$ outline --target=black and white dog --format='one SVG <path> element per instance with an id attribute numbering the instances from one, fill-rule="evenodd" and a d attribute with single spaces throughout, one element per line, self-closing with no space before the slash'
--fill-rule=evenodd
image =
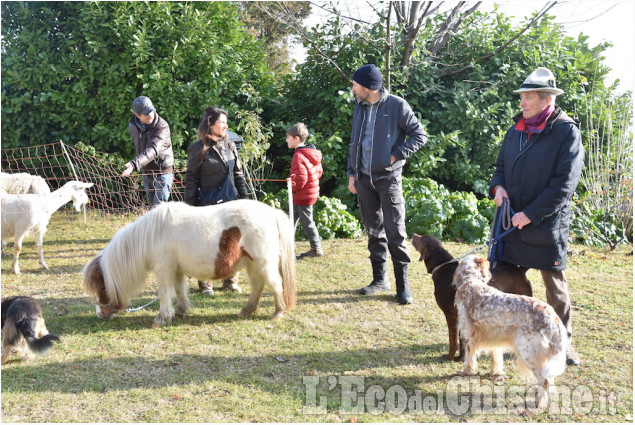
<path id="1" fill-rule="evenodd" d="M 2 299 L 1 306 L 2 346 L 1 363 L 5 364 L 10 355 L 19 353 L 23 349 L 28 360 L 35 354 L 44 354 L 52 347 L 54 341 L 59 341 L 59 337 L 53 334 L 49 334 L 42 316 L 42 309 L 34 298 L 23 296 L 13 296 Z"/>

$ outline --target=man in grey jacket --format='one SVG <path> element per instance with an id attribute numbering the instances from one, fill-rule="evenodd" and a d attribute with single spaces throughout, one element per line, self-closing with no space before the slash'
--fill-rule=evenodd
<path id="1" fill-rule="evenodd" d="M 150 99 L 144 95 L 133 99 L 133 114 L 129 123 L 129 130 L 135 146 L 137 156 L 125 164 L 126 168 L 121 175 L 127 177 L 134 171 L 141 173 L 147 198 L 151 208 L 159 203 L 168 201 L 173 180 L 173 171 L 174 159 L 169 126 L 165 120 L 158 115 Z"/>
<path id="2" fill-rule="evenodd" d="M 353 117 L 351 144 L 348 160 L 348 188 L 353 194 L 357 194 L 362 220 L 368 234 L 368 246 L 373 274 L 373 281 L 358 292 L 364 296 L 390 290 L 387 269 L 388 252 L 390 253 L 394 269 L 398 303 L 411 304 L 413 300 L 408 281 L 408 267 L 410 260 L 407 245 L 407 236 L 405 224 L 405 202 L 402 190 L 402 170 L 407 158 L 419 150 L 427 142 L 427 135 L 405 99 L 390 94 L 382 86 L 382 74 L 374 64 L 361 66 L 353 75 L 352 90 L 357 99 Z"/>

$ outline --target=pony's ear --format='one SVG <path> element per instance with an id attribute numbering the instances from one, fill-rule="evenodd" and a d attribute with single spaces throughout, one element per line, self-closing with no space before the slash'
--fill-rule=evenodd
<path id="1" fill-rule="evenodd" d="M 84 288 L 85 292 L 89 295 L 98 295 L 101 285 L 99 284 L 103 282 L 103 276 L 100 265 L 101 253 L 94 258 L 85 266 L 83 271 L 84 277 Z"/>

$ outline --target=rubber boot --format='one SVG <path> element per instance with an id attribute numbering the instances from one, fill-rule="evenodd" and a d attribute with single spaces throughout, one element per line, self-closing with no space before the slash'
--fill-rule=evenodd
<path id="1" fill-rule="evenodd" d="M 371 283 L 367 286 L 359 290 L 358 293 L 362 295 L 371 295 L 379 292 L 386 291 L 390 290 L 390 285 L 387 274 L 387 265 L 385 262 L 381 263 L 371 261 L 372 268 L 373 272 L 373 279 Z"/>
<path id="2" fill-rule="evenodd" d="M 408 265 L 398 266 L 399 265 L 394 265 L 395 278 L 396 282 L 396 290 L 397 288 L 396 298 L 398 303 L 404 305 L 413 303 L 413 299 L 409 284 L 408 277 Z"/>

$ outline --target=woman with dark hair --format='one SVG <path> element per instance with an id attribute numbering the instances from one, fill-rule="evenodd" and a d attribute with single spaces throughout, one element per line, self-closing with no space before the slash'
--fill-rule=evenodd
<path id="1" fill-rule="evenodd" d="M 197 133 L 199 140 L 188 147 L 188 160 L 185 178 L 185 187 L 184 202 L 194 206 L 212 205 L 237 199 L 243 199 L 248 197 L 246 185 L 239 157 L 235 144 L 228 137 L 227 112 L 221 108 L 213 107 L 207 107 L 204 112 Z M 240 292 L 237 282 L 237 276 L 224 280 L 222 288 Z M 199 287 L 204 294 L 213 295 L 212 283 L 199 281 Z"/>

